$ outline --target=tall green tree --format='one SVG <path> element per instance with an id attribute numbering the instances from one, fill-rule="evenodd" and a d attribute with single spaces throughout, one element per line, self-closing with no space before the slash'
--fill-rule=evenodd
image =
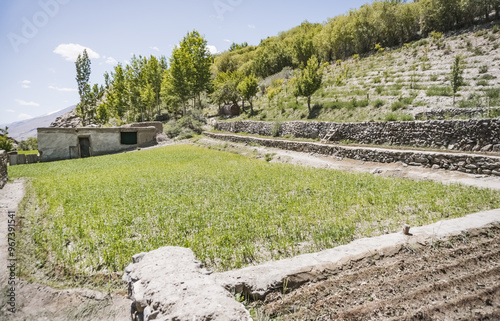
<path id="1" fill-rule="evenodd" d="M 238 86 L 243 79 L 243 75 L 239 72 L 235 71 L 236 72 L 219 73 L 216 77 L 213 82 L 213 91 L 211 95 L 211 100 L 219 105 L 224 104 L 237 103 L 240 99 L 240 93 L 238 90 Z"/>
<path id="2" fill-rule="evenodd" d="M 461 56 L 460 55 L 456 55 L 451 69 L 450 79 L 453 92 L 453 104 L 455 104 L 455 100 L 456 94 L 460 88 L 463 84 L 463 70 L 464 72 L 463 60 Z"/>
<path id="3" fill-rule="evenodd" d="M 91 112 L 92 108 L 91 102 L 87 99 L 90 97 L 90 88 L 89 80 L 91 72 L 91 62 L 88 56 L 87 50 L 84 49 L 83 53 L 78 55 L 78 57 L 75 63 L 76 69 L 77 74 L 76 79 L 78 87 L 78 92 L 80 97 L 80 101 L 77 105 L 76 110 L 78 116 L 82 118 L 82 122 L 83 126 L 89 125 L 92 120 Z"/>
<path id="4" fill-rule="evenodd" d="M 321 87 L 324 70 L 324 66 L 320 64 L 316 56 L 312 56 L 308 61 L 307 66 L 301 70 L 299 76 L 295 82 L 296 90 L 295 88 L 295 93 L 303 97 L 307 97 L 308 111 L 311 112 L 311 96 Z"/>
<path id="5" fill-rule="evenodd" d="M 170 61 L 169 75 L 170 79 L 171 93 L 177 97 L 182 103 L 183 116 L 187 116 L 187 109 L 186 105 L 187 101 L 191 96 L 193 89 L 192 79 L 195 72 L 194 68 L 192 56 L 187 47 L 181 43 L 182 44 L 174 49 L 171 56 Z"/>
<path id="6" fill-rule="evenodd" d="M 186 36 L 181 45 L 187 46 L 187 50 L 190 52 L 191 62 L 193 66 L 192 91 L 194 102 L 192 107 L 196 107 L 196 98 L 198 98 L 200 109 L 201 107 L 201 93 L 205 91 L 210 83 L 211 77 L 210 68 L 212 63 L 212 59 L 207 47 L 207 41 L 204 37 L 200 35 L 198 31 L 194 30 Z"/>
<path id="7" fill-rule="evenodd" d="M 242 98 L 242 109 L 245 110 L 245 100 L 249 102 L 250 104 L 251 113 L 253 113 L 253 97 L 257 94 L 258 90 L 258 83 L 256 78 L 254 75 L 250 75 L 243 79 L 237 87 L 237 89 Z"/>

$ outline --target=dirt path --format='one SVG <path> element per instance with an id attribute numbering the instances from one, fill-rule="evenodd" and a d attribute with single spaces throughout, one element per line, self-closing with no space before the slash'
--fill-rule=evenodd
<path id="1" fill-rule="evenodd" d="M 265 302 L 255 303 L 268 315 L 279 320 L 500 320 L 500 225 L 470 235 L 464 234 L 444 242 L 438 242 L 427 246 L 407 247 L 395 256 L 381 259 L 371 258 L 352 263 L 330 279 L 322 282 L 305 284 L 300 288 L 284 295 L 276 293 L 267 297 Z"/>
<path id="2" fill-rule="evenodd" d="M 9 253 L 15 254 L 15 249 L 9 252 L 7 236 L 8 226 L 8 214 L 12 209 L 16 214 L 15 219 L 18 221 L 17 208 L 24 195 L 24 181 L 16 180 L 7 184 L 0 192 L 0 316 L 0 320 L 52 320 L 56 321 L 77 320 L 129 320 L 130 310 L 130 301 L 122 296 L 84 289 L 59 290 L 43 285 L 25 282 L 15 278 L 10 278 L 8 265 L 13 262 L 7 260 Z M 14 286 L 14 291 L 10 291 L 10 286 Z M 15 314 L 11 309 L 15 306 Z M 11 302 L 15 302 L 14 306 L 8 303 Z M 9 281 L 14 283 L 8 284 Z"/>
<path id="3" fill-rule="evenodd" d="M 458 183 L 464 185 L 495 189 L 500 189 L 500 177 L 483 175 L 468 174 L 456 171 L 448 171 L 440 169 L 434 169 L 412 166 L 407 166 L 400 163 L 382 163 L 370 162 L 312 154 L 302 153 L 260 146 L 251 146 L 247 144 L 235 143 L 222 141 L 206 137 L 197 140 L 196 144 L 200 146 L 215 148 L 244 155 L 244 156 L 253 157 L 264 159 L 266 154 L 271 155 L 272 159 L 271 162 L 284 163 L 321 168 L 325 168 L 346 171 L 360 172 L 389 177 L 406 178 L 414 180 L 428 180 L 448 184 Z"/>

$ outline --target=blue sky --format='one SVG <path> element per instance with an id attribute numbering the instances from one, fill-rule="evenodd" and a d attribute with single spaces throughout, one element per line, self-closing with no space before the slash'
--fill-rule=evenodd
<path id="1" fill-rule="evenodd" d="M 195 29 L 205 36 L 212 50 L 225 51 L 232 42 L 246 42 L 255 46 L 263 39 L 298 25 L 304 21 L 321 22 L 371 1 L 367 0 L 334 1 L 330 0 L 157 0 L 100 0 L 0 0 L 0 89 L 0 124 L 5 124 L 47 114 L 75 104 L 80 100 L 76 88 L 74 59 L 84 48 L 88 48 L 92 59 L 91 83 L 103 83 L 103 74 L 119 62 L 125 64 L 133 54 L 140 55 L 169 56 L 173 48 L 188 32 Z"/>

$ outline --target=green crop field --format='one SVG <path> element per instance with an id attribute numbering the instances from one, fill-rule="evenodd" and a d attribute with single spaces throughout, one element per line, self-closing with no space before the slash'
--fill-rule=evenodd
<path id="1" fill-rule="evenodd" d="M 484 210 L 500 207 L 500 192 L 454 185 L 447 186 L 436 183 L 376 177 L 369 174 L 355 174 L 323 169 L 315 169 L 283 164 L 268 163 L 234 154 L 185 145 L 84 159 L 15 166 L 9 168 L 10 177 L 29 177 L 28 193 L 20 214 L 24 216 L 20 234 L 21 242 L 41 270 L 62 267 L 67 271 L 90 276 L 96 273 L 121 272 L 130 262 L 133 254 L 170 245 L 188 247 L 212 269 L 220 271 L 333 247 L 363 236 L 376 235 L 399 230 L 402 224 L 420 225 Z"/>

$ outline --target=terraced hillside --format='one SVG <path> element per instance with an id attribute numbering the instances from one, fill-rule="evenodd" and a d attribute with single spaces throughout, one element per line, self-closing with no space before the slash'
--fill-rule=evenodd
<path id="1" fill-rule="evenodd" d="M 312 118 L 342 122 L 406 120 L 425 118 L 449 118 L 498 117 L 500 113 L 487 107 L 500 107 L 500 38 L 499 27 L 494 23 L 482 26 L 477 26 L 472 29 L 453 32 L 443 35 L 434 32 L 430 37 L 395 48 L 381 48 L 364 57 L 355 56 L 346 61 L 338 61 L 327 68 L 322 87 L 311 97 L 315 106 L 309 115 L 305 98 L 296 99 L 292 92 L 292 80 L 295 72 L 289 68 L 262 81 L 259 96 L 254 102 L 257 112 L 253 115 L 243 114 L 238 119 L 273 120 L 277 119 L 292 120 Z M 450 81 L 451 68 L 456 55 L 463 56 L 464 81 L 457 94 L 456 103 L 453 103 L 453 93 Z M 264 90 L 276 80 L 284 79 L 281 92 L 277 97 L 269 100 Z M 444 108 L 448 113 L 426 115 L 425 112 Z"/>

